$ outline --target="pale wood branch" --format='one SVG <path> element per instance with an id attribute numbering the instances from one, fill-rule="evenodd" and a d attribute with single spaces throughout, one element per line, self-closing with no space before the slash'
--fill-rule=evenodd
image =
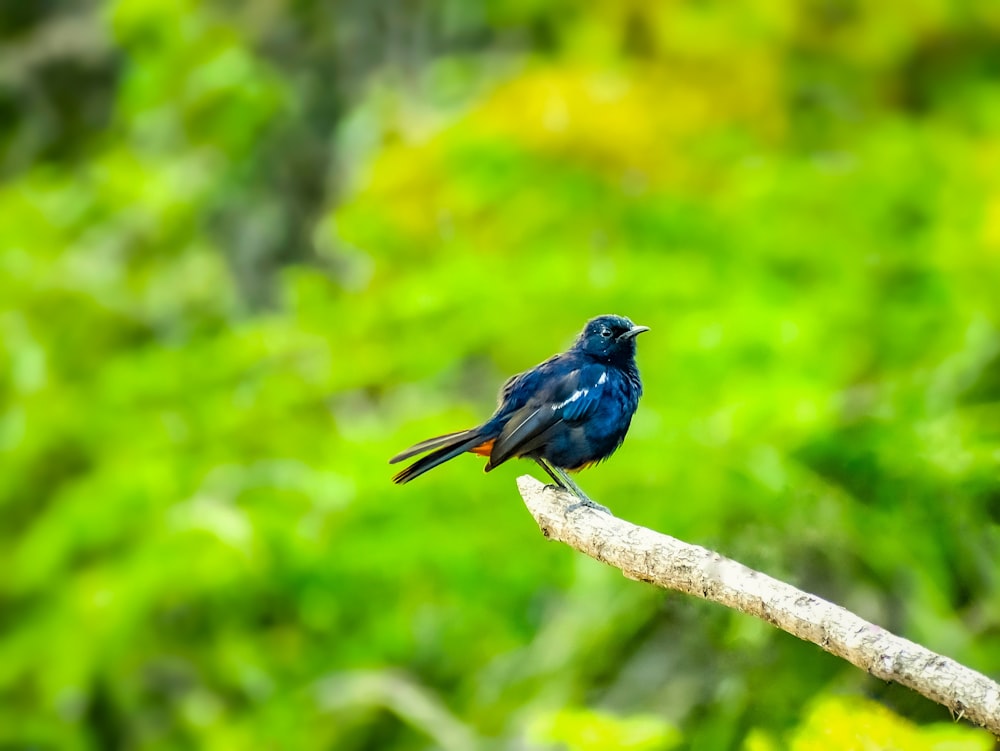
<path id="1" fill-rule="evenodd" d="M 544 535 L 621 570 L 626 577 L 703 598 L 759 618 L 799 638 L 812 643 L 883 680 L 897 682 L 950 709 L 956 718 L 964 718 L 1000 736 L 1000 685 L 985 676 L 913 642 L 897 636 L 836 605 L 713 552 L 587 507 L 566 511 L 577 499 L 568 492 L 544 485 L 530 475 L 518 478 L 519 491 Z"/>

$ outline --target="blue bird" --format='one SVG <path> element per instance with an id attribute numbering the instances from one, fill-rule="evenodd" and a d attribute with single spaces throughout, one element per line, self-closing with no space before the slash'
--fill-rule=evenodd
<path id="1" fill-rule="evenodd" d="M 604 314 L 589 321 L 568 351 L 555 355 L 531 369 L 508 379 L 500 391 L 498 408 L 490 419 L 480 426 L 424 440 L 389 459 L 392 464 L 423 454 L 427 454 L 392 477 L 400 485 L 467 451 L 487 457 L 486 472 L 515 457 L 533 458 L 558 485 L 580 498 L 580 504 L 607 510 L 589 499 L 567 473 L 578 471 L 608 458 L 623 442 L 643 389 L 635 360 L 637 335 L 648 330 L 624 317 Z"/>

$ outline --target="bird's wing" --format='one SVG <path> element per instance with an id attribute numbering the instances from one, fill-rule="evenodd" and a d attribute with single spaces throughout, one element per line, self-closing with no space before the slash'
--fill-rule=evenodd
<path id="1" fill-rule="evenodd" d="M 517 395 L 516 383 L 513 396 L 521 396 L 520 402 L 524 405 L 512 410 L 492 448 L 487 469 L 491 469 L 511 457 L 528 453 L 544 444 L 549 432 L 560 423 L 577 423 L 592 414 L 607 378 L 605 367 L 595 364 L 589 364 L 567 371 L 560 375 L 549 372 L 541 380 L 541 386 L 525 398 L 523 394 Z"/>
<path id="2" fill-rule="evenodd" d="M 525 376 L 533 371 L 526 371 L 512 376 L 505 381 L 500 390 L 498 396 L 498 410 L 504 409 L 505 407 L 509 408 L 514 393 Z"/>
<path id="3" fill-rule="evenodd" d="M 569 370 L 573 369 L 566 354 L 557 354 L 528 370 L 512 376 L 505 381 L 499 392 L 497 414 L 510 413 L 522 408 L 537 395 L 539 391 L 547 386 L 551 378 L 561 370 Z"/>

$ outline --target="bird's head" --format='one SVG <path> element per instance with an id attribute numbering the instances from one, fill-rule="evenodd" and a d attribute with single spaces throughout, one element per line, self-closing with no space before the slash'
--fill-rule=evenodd
<path id="1" fill-rule="evenodd" d="M 636 349 L 635 336 L 650 329 L 645 326 L 637 326 L 628 318 L 615 315 L 603 315 L 588 321 L 575 343 L 575 348 L 601 359 L 609 361 L 627 361 L 634 357 Z"/>

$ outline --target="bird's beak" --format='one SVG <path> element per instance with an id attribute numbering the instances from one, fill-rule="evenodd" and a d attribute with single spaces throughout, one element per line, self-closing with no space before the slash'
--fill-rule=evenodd
<path id="1" fill-rule="evenodd" d="M 636 326 L 625 332 L 618 337 L 619 341 L 631 339 L 640 334 L 649 330 L 649 327 L 645 326 Z"/>

